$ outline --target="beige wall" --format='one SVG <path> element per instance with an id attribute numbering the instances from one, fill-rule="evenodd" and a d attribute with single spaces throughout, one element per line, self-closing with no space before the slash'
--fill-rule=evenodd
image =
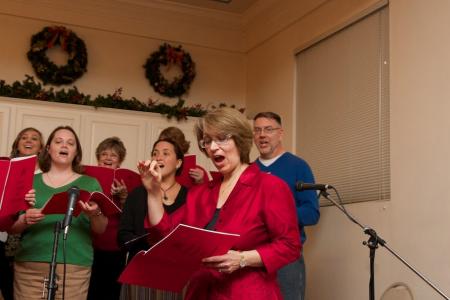
<path id="1" fill-rule="evenodd" d="M 391 160 L 392 200 L 387 202 L 352 204 L 347 209 L 362 222 L 376 229 L 391 247 L 431 279 L 448 294 L 450 290 L 448 278 L 450 267 L 447 252 L 450 245 L 450 237 L 446 232 L 450 225 L 449 159 L 450 145 L 449 133 L 450 89 L 449 81 L 450 59 L 450 2 L 446 0 L 390 0 L 391 102 Z M 348 22 L 365 11 L 378 5 L 383 1 L 336 0 L 326 2 L 262 43 L 251 49 L 248 54 L 248 65 L 247 106 L 252 113 L 262 110 L 272 110 L 280 112 L 286 122 L 288 136 L 294 136 L 294 93 L 295 71 L 294 54 L 295 50 L 309 44 L 325 33 Z M 305 249 L 308 271 L 307 297 L 313 300 L 332 299 L 359 300 L 368 298 L 369 260 L 369 250 L 360 243 L 366 238 L 361 229 L 348 221 L 344 215 L 334 207 L 322 207 L 320 225 L 308 229 L 309 237 Z M 416 299 L 443 299 L 396 259 L 384 248 L 377 250 L 376 263 L 376 293 L 379 298 L 383 290 L 393 282 L 402 281 L 411 286 Z M 286 144 L 290 150 L 293 146 L 292 139 L 287 139 Z"/>
<path id="2" fill-rule="evenodd" d="M 380 0 L 349 0 L 329 1 L 317 0 L 315 1 L 288 1 L 289 5 L 283 9 L 279 8 L 279 14 L 295 11 L 300 11 L 300 18 L 290 24 L 286 24 L 286 27 L 268 40 L 264 40 L 252 47 L 248 53 L 247 104 L 250 115 L 263 110 L 276 110 L 281 114 L 286 128 L 287 138 L 285 142 L 288 149 L 294 147 L 293 138 L 294 111 L 293 106 L 294 102 L 295 62 L 294 54 L 300 48 L 310 44 L 321 36 L 336 30 L 366 11 L 380 5 Z M 258 36 L 257 28 L 271 32 L 270 28 L 254 25 L 251 32 Z"/>
<path id="3" fill-rule="evenodd" d="M 31 65 L 26 57 L 32 35 L 42 30 L 45 25 L 64 25 L 73 31 L 86 42 L 88 53 L 88 71 L 75 84 L 81 92 L 95 96 L 99 94 L 112 94 L 116 89 L 123 87 L 123 97 L 135 97 L 146 103 L 149 98 L 175 104 L 177 100 L 166 98 L 154 92 L 145 76 L 143 65 L 148 57 L 166 40 L 174 45 L 182 44 L 185 50 L 189 52 L 196 64 L 197 76 L 185 98 L 188 105 L 201 104 L 205 106 L 225 102 L 245 107 L 246 65 L 245 53 L 241 51 L 243 43 L 243 34 L 235 17 L 225 14 L 208 14 L 208 10 L 195 11 L 187 8 L 177 12 L 172 5 L 153 4 L 148 1 L 130 1 L 138 4 L 131 4 L 126 1 L 12 1 L 0 0 L 0 35 L 4 41 L 0 44 L 0 78 L 10 83 L 15 80 L 24 80 L 24 74 L 34 74 Z"/>

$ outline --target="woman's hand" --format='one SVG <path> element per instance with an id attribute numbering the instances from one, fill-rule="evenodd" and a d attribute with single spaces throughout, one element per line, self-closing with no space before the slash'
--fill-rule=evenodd
<path id="1" fill-rule="evenodd" d="M 121 205 L 123 205 L 128 195 L 127 187 L 123 179 L 119 180 L 115 179 L 114 180 L 111 187 L 111 195 L 116 196 L 119 198 Z"/>
<path id="2" fill-rule="evenodd" d="M 108 222 L 108 218 L 102 214 L 102 213 L 97 203 L 90 201 L 87 202 L 79 201 L 79 203 L 84 213 L 89 217 L 90 221 L 91 231 L 97 234 L 102 234 L 105 230 L 107 226 Z"/>
<path id="3" fill-rule="evenodd" d="M 31 208 L 35 206 L 36 199 L 35 195 L 35 191 L 36 190 L 32 189 L 28 191 L 29 192 L 25 194 L 25 200 Z"/>
<path id="4" fill-rule="evenodd" d="M 80 205 L 83 212 L 90 218 L 102 215 L 102 213 L 97 203 L 92 201 L 85 202 L 81 201 L 78 201 L 79 205 Z"/>
<path id="5" fill-rule="evenodd" d="M 201 169 L 199 168 L 189 169 L 189 176 L 194 180 L 195 184 L 199 184 L 203 183 L 204 173 L 205 172 Z"/>
<path id="6" fill-rule="evenodd" d="M 41 213 L 41 209 L 31 208 L 29 210 L 28 208 L 22 216 L 21 215 L 24 224 L 28 225 L 32 225 L 35 224 L 44 219 L 45 215 Z"/>
<path id="7" fill-rule="evenodd" d="M 161 170 L 156 160 L 147 160 L 145 161 L 139 161 L 137 167 L 139 172 L 141 176 L 142 183 L 149 193 L 160 193 L 160 184 L 162 179 Z"/>
<path id="8" fill-rule="evenodd" d="M 229 274 L 241 268 L 241 263 L 245 258 L 243 253 L 238 251 L 230 250 L 226 254 L 218 256 L 214 256 L 202 259 L 202 262 L 206 267 L 214 269 L 219 272 Z"/>

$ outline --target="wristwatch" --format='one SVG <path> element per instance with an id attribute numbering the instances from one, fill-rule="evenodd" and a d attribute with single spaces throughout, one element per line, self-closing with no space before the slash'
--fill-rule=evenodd
<path id="1" fill-rule="evenodd" d="M 239 264 L 240 268 L 243 268 L 247 266 L 247 260 L 246 262 L 245 257 L 242 253 L 241 251 L 240 255 L 240 259 Z"/>

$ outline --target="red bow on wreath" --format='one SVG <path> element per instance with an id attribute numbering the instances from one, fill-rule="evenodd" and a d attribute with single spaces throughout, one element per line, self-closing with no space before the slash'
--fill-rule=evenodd
<path id="1" fill-rule="evenodd" d="M 172 47 L 169 46 L 167 49 L 167 58 L 169 62 L 173 62 L 172 63 L 181 65 L 182 61 L 183 61 L 184 53 L 178 49 L 176 49 Z"/>
<path id="2" fill-rule="evenodd" d="M 58 39 L 59 37 L 59 43 L 61 47 L 64 51 L 66 51 L 67 45 L 67 40 L 69 36 L 70 32 L 69 30 L 62 26 L 54 26 L 49 28 L 48 30 L 51 35 L 51 38 L 47 44 L 48 49 L 52 48 Z"/>

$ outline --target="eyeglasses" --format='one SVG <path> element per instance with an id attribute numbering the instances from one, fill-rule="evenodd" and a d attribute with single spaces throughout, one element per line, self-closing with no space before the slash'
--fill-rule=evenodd
<path id="1" fill-rule="evenodd" d="M 228 134 L 226 135 L 221 136 L 214 138 L 213 138 L 206 136 L 201 140 L 199 142 L 200 147 L 203 149 L 210 148 L 213 141 L 217 146 L 221 147 L 225 145 L 229 142 L 232 137 L 232 134 Z"/>
<path id="2" fill-rule="evenodd" d="M 276 127 L 276 128 L 269 126 L 267 127 L 254 127 L 253 129 L 253 133 L 256 135 L 260 135 L 261 133 L 265 133 L 269 135 L 274 133 L 277 130 L 281 129 L 280 127 Z"/>

